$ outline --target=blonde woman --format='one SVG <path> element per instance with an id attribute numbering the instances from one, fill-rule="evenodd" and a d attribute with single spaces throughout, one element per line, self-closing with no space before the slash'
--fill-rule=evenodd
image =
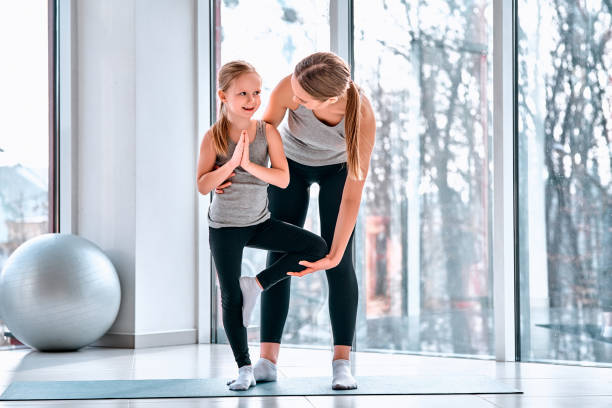
<path id="1" fill-rule="evenodd" d="M 279 126 L 288 110 L 288 122 L 280 130 L 289 166 L 290 182 L 286 190 L 271 185 L 268 189 L 270 210 L 274 218 L 302 227 L 308 210 L 310 184 L 316 183 L 320 185 L 319 202 L 321 234 L 330 249 L 326 256 L 314 262 L 299 262 L 307 268 L 300 272 L 290 272 L 291 276 L 302 276 L 320 270 L 326 270 L 329 287 L 329 308 L 334 344 L 332 389 L 354 389 L 358 386 L 350 371 L 350 352 L 355 330 L 358 296 L 357 282 L 352 259 L 352 240 L 365 180 L 375 139 L 375 117 L 369 101 L 352 81 L 348 65 L 337 55 L 326 51 L 309 55 L 297 64 L 293 73 L 282 80 L 272 92 L 264 117 L 265 121 L 275 127 Z M 285 279 L 261 294 L 261 358 L 256 364 L 254 370 L 256 381 L 276 381 L 276 367 L 282 334 L 288 310 L 290 291 L 290 279 Z M 269 252 L 267 265 L 273 265 L 283 253 Z M 216 191 L 221 193 L 226 184 Z"/>

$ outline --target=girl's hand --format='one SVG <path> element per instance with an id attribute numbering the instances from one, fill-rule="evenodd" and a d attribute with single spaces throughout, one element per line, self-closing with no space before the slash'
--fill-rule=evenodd
<path id="1" fill-rule="evenodd" d="M 229 161 L 234 169 L 239 166 L 240 166 L 243 154 L 244 146 L 244 139 L 241 134 L 241 136 L 236 145 L 235 150 L 233 154 L 231 159 Z"/>
<path id="2" fill-rule="evenodd" d="M 334 261 L 328 254 L 325 257 L 317 261 L 313 262 L 304 261 L 300 261 L 299 264 L 307 268 L 300 272 L 287 272 L 287 275 L 299 277 L 321 270 L 327 270 L 331 269 L 335 267 L 339 264 L 339 261 Z"/>
<path id="3" fill-rule="evenodd" d="M 244 145 L 242 157 L 240 164 L 241 167 L 246 171 L 248 171 L 248 167 L 250 166 L 251 162 L 250 163 L 249 142 L 249 138 L 247 130 L 243 130 L 241 134 L 241 138 L 243 139 L 243 143 Z"/>

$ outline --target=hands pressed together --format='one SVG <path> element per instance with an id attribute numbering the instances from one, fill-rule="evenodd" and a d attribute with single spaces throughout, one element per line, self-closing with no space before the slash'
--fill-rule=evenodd
<path id="1" fill-rule="evenodd" d="M 249 138 L 247 130 L 243 130 L 239 139 L 237 143 L 233 154 L 229 162 L 230 162 L 233 168 L 240 166 L 247 172 L 251 164 L 250 160 L 249 145 Z M 236 175 L 233 171 L 227 180 L 215 188 L 215 194 L 223 194 L 223 190 L 231 185 L 230 178 Z M 215 169 L 219 168 L 215 165 Z"/>

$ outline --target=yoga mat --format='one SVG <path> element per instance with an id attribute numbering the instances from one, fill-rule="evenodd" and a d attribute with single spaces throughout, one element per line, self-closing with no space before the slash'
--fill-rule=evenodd
<path id="1" fill-rule="evenodd" d="M 247 391 L 230 391 L 222 378 L 194 379 L 128 380 L 88 381 L 51 381 L 15 382 L 9 385 L 0 398 L 4 401 L 33 400 L 111 399 L 187 398 L 254 396 L 304 396 L 327 395 L 377 395 L 444 394 L 499 394 L 522 393 L 512 387 L 487 377 L 479 376 L 429 377 L 387 376 L 373 377 L 358 377 L 359 388 L 355 390 L 335 391 L 331 389 L 331 377 L 282 378 L 275 382 L 261 382 Z"/>

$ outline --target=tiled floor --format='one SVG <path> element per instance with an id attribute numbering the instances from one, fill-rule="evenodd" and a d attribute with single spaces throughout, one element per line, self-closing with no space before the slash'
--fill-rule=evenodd
<path id="1" fill-rule="evenodd" d="M 466 408 L 523 407 L 574 407 L 587 408 L 612 407 L 612 368 L 579 367 L 525 363 L 501 363 L 479 360 L 368 353 L 354 353 L 355 376 L 390 375 L 453 376 L 458 375 L 488 376 L 523 390 L 523 395 L 392 396 L 292 397 L 129 400 L 24 402 L 0 402 L 0 407 L 139 407 L 146 408 L 169 407 L 235 407 L 240 408 L 263 407 L 319 408 L 372 407 L 384 408 L 401 407 L 419 408 L 456 407 Z M 219 378 L 220 382 L 235 375 L 236 370 L 229 347 L 225 345 L 192 345 L 184 346 L 133 350 L 117 349 L 88 348 L 75 353 L 38 353 L 26 349 L 0 351 L 0 392 L 13 380 L 93 380 L 116 379 L 195 378 Z M 282 348 L 278 375 L 285 377 L 328 376 L 331 370 L 331 355 L 328 351 Z M 251 348 L 252 356 L 258 356 L 258 348 Z"/>

